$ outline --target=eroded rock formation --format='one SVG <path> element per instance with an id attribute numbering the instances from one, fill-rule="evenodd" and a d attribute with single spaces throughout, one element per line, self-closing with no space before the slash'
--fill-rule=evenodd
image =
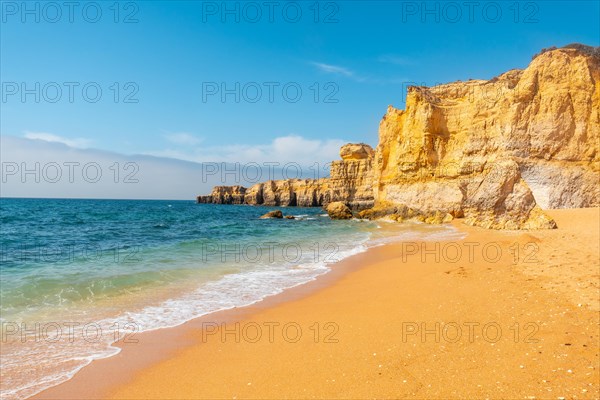
<path id="1" fill-rule="evenodd" d="M 351 219 L 353 216 L 352 212 L 348 206 L 343 202 L 337 201 L 327 204 L 326 210 L 330 218 L 335 219 Z"/>
<path id="2" fill-rule="evenodd" d="M 346 203 L 353 210 L 358 211 L 372 207 L 374 203 L 373 178 L 373 166 L 374 152 L 371 146 L 362 143 L 358 144 L 347 144 L 340 149 L 340 155 L 342 159 L 331 163 L 330 172 L 330 177 L 327 181 L 327 188 L 329 196 L 328 201 L 341 201 Z"/>
<path id="3" fill-rule="evenodd" d="M 466 222 L 492 228 L 546 228 L 554 225 L 536 205 L 537 197 L 546 208 L 599 206 L 598 163 L 598 139 L 600 135 L 600 59 L 593 52 L 575 48 L 563 48 L 545 52 L 535 57 L 525 70 L 512 70 L 488 81 L 478 80 L 451 83 L 434 87 L 410 87 L 404 111 L 389 107 L 380 125 L 379 144 L 376 151 L 374 171 L 375 199 L 386 203 L 401 204 L 420 210 L 438 210 L 466 218 Z"/>
<path id="4" fill-rule="evenodd" d="M 212 190 L 211 195 L 203 195 L 197 196 L 197 203 L 231 204 L 244 204 L 244 199 L 246 188 L 238 185 L 239 186 L 215 186 Z"/>
<path id="5" fill-rule="evenodd" d="M 241 186 L 215 186 L 210 195 L 197 197 L 197 203 L 234 204 L 243 204 L 273 206 L 295 206 L 308 207 L 325 206 L 331 202 L 342 201 L 355 211 L 359 211 L 373 206 L 374 202 L 372 182 L 374 174 L 372 170 L 374 151 L 368 144 L 348 144 L 339 149 L 342 160 L 332 161 L 329 178 L 274 180 L 256 184 L 247 189 Z"/>
<path id="6" fill-rule="evenodd" d="M 498 229 L 535 229 L 555 227 L 555 223 L 539 208 L 600 207 L 600 49 L 581 45 L 571 45 L 564 48 L 543 50 L 525 70 L 512 70 L 490 80 L 472 80 L 429 87 L 409 87 L 405 110 L 389 107 L 379 126 L 379 143 L 375 151 L 365 144 L 347 144 L 340 151 L 341 160 L 332 162 L 330 179 L 270 181 L 246 189 L 239 187 L 216 187 L 210 196 L 199 196 L 199 202 L 260 204 L 278 206 L 321 206 L 340 201 L 365 218 L 391 217 L 398 220 L 415 217 L 426 222 L 444 222 L 456 217 L 464 217 L 469 224 Z"/>

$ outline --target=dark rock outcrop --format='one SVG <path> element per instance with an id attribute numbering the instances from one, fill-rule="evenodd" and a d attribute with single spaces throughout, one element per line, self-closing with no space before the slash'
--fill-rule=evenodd
<path id="1" fill-rule="evenodd" d="M 283 214 L 281 210 L 276 210 L 268 212 L 260 217 L 260 219 L 270 219 L 272 218 L 281 219 L 283 218 Z"/>

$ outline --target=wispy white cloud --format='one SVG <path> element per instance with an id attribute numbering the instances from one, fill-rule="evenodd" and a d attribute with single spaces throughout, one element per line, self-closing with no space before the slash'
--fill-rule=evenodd
<path id="1" fill-rule="evenodd" d="M 180 132 L 176 133 L 169 133 L 164 135 L 167 140 L 172 143 L 180 145 L 196 145 L 202 142 L 203 139 L 197 137 L 192 134 L 185 132 Z"/>
<path id="2" fill-rule="evenodd" d="M 25 138 L 35 140 L 39 140 L 49 142 L 61 143 L 71 147 L 84 149 L 88 147 L 92 144 L 92 140 L 83 138 L 67 138 L 57 135 L 51 133 L 43 132 L 33 132 L 27 131 L 23 133 Z"/>
<path id="3" fill-rule="evenodd" d="M 298 135 L 291 134 L 273 139 L 270 143 L 253 145 L 249 144 L 242 144 L 219 146 L 198 146 L 185 149 L 166 149 L 155 152 L 146 152 L 145 154 L 163 157 L 167 157 L 196 162 L 233 162 L 247 163 L 254 162 L 260 164 L 274 162 L 282 164 L 287 163 L 297 163 L 303 166 L 309 166 L 318 163 L 324 165 L 339 158 L 339 149 L 346 141 L 339 139 L 308 139 Z"/>
<path id="4" fill-rule="evenodd" d="M 344 76 L 356 82 L 374 84 L 380 85 L 385 84 L 400 84 L 407 81 L 405 80 L 407 79 L 395 77 L 390 78 L 377 75 L 372 75 L 355 72 L 345 67 L 328 64 L 317 62 L 311 62 L 312 65 L 316 67 L 320 71 L 326 73 Z M 378 61 L 396 64 L 397 65 L 404 63 L 408 64 L 410 60 L 398 58 L 398 56 L 389 55 L 385 56 L 381 56 Z"/>
<path id="5" fill-rule="evenodd" d="M 412 61 L 408 58 L 393 54 L 382 54 L 384 55 L 380 55 L 377 59 L 378 62 L 391 64 L 398 65 L 411 65 Z"/>
<path id="6" fill-rule="evenodd" d="M 354 76 L 354 72 L 345 67 L 328 64 L 317 62 L 311 62 L 311 64 L 321 71 L 327 73 L 342 75 L 349 77 L 353 77 Z"/>

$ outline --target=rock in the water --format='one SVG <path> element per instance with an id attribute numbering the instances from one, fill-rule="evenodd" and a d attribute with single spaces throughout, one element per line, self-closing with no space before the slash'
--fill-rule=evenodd
<path id="1" fill-rule="evenodd" d="M 294 219 L 296 218 L 292 215 L 288 215 L 284 217 L 287 219 Z"/>
<path id="2" fill-rule="evenodd" d="M 349 207 L 342 202 L 331 202 L 326 208 L 326 210 L 331 219 L 352 219 L 352 213 Z"/>
<path id="3" fill-rule="evenodd" d="M 276 210 L 268 212 L 260 217 L 260 219 L 265 219 L 276 218 L 281 219 L 283 218 L 283 214 L 281 210 Z"/>

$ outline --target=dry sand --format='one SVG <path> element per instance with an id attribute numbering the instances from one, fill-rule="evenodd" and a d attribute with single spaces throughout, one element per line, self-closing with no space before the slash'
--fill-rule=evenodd
<path id="1" fill-rule="evenodd" d="M 480 398 L 599 399 L 599 340 L 600 208 L 550 211 L 560 229 L 550 231 L 520 232 L 492 231 L 469 227 L 455 220 L 456 227 L 469 233 L 466 239 L 453 242 L 395 244 L 377 248 L 341 262 L 327 277 L 251 307 L 204 317 L 183 326 L 139 335 L 140 343 L 125 345 L 120 355 L 87 366 L 70 381 L 39 394 L 38 398 L 112 398 L 116 399 L 295 398 Z M 226 332 L 219 324 L 226 322 Z"/>

